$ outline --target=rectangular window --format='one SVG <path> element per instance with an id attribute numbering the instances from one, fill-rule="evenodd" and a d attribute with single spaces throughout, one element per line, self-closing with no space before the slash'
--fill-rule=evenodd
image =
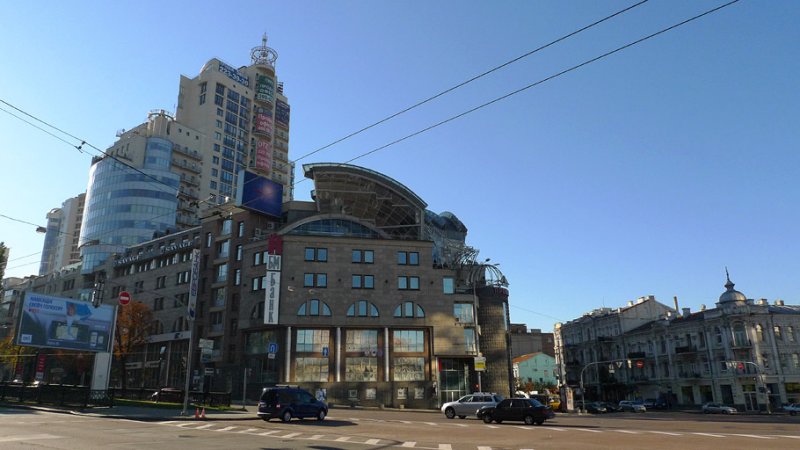
<path id="1" fill-rule="evenodd" d="M 774 326 L 774 329 L 773 327 L 775 338 L 778 340 L 782 340 L 781 327 L 779 326 Z"/>
<path id="2" fill-rule="evenodd" d="M 419 353 L 424 351 L 424 332 L 421 330 L 393 330 L 393 351 L 396 353 Z"/>
<path id="3" fill-rule="evenodd" d="M 183 272 L 178 272 L 176 275 L 176 285 L 187 284 L 190 280 L 190 271 L 181 271 Z"/>
<path id="4" fill-rule="evenodd" d="M 351 382 L 372 382 L 377 381 L 377 357 L 347 357 L 345 360 L 345 380 Z"/>
<path id="5" fill-rule="evenodd" d="M 374 289 L 374 275 L 352 275 L 352 288 L 357 289 Z"/>
<path id="6" fill-rule="evenodd" d="M 234 277 L 234 285 L 239 286 L 241 283 L 241 269 L 236 268 L 234 272 L 235 276 Z"/>
<path id="7" fill-rule="evenodd" d="M 243 237 L 245 232 L 245 225 L 244 221 L 240 221 L 239 223 L 238 221 L 238 232 L 237 236 L 239 237 Z"/>
<path id="8" fill-rule="evenodd" d="M 329 347 L 329 330 L 311 329 L 298 329 L 296 338 L 295 351 L 299 353 L 322 353 L 324 347 Z"/>
<path id="9" fill-rule="evenodd" d="M 216 266 L 216 277 L 215 282 L 223 282 L 227 281 L 228 265 L 226 264 L 223 264 Z"/>
<path id="10" fill-rule="evenodd" d="M 397 255 L 397 260 L 399 265 L 419 265 L 419 252 L 410 252 L 400 251 Z"/>
<path id="11" fill-rule="evenodd" d="M 454 278 L 452 277 L 444 277 L 443 280 L 443 293 L 446 294 L 454 294 L 455 290 L 455 285 Z"/>
<path id="12" fill-rule="evenodd" d="M 153 309 L 154 311 L 158 311 L 163 310 L 164 306 L 164 299 L 163 297 L 159 297 L 154 299 L 154 304 Z"/>
<path id="13" fill-rule="evenodd" d="M 394 377 L 393 376 L 394 381 L 425 381 L 425 361 L 424 357 L 395 357 L 393 361 Z"/>
<path id="14" fill-rule="evenodd" d="M 302 382 L 327 382 L 329 377 L 329 362 L 328 358 L 299 357 L 295 359 L 295 381 Z"/>
<path id="15" fill-rule="evenodd" d="M 305 261 L 310 261 L 327 262 L 327 248 L 314 248 L 308 247 L 305 248 L 304 257 Z"/>
<path id="16" fill-rule="evenodd" d="M 403 290 L 419 290 L 420 286 L 420 282 L 419 277 L 413 276 L 398 276 L 398 289 Z"/>
<path id="17" fill-rule="evenodd" d="M 166 276 L 161 276 L 156 278 L 156 289 L 166 288 Z"/>
<path id="18" fill-rule="evenodd" d="M 470 324 L 474 323 L 473 305 L 470 303 L 454 303 L 454 315 L 457 322 L 464 324 Z"/>
<path id="19" fill-rule="evenodd" d="M 242 260 L 243 252 L 243 246 L 241 245 L 237 245 L 236 250 L 236 261 L 240 261 Z"/>
<path id="20" fill-rule="evenodd" d="M 230 243 L 229 239 L 219 243 L 218 246 L 218 257 L 221 258 L 227 258 L 229 255 Z"/>
<path id="21" fill-rule="evenodd" d="M 230 219 L 225 219 L 222 224 L 221 233 L 223 235 L 230 235 L 232 231 L 232 225 L 233 221 Z"/>
<path id="22" fill-rule="evenodd" d="M 327 274 L 321 273 L 304 273 L 304 287 L 327 287 Z"/>
<path id="23" fill-rule="evenodd" d="M 378 330 L 346 330 L 346 352 L 355 352 L 372 355 L 377 354 L 378 346 Z"/>
<path id="24" fill-rule="evenodd" d="M 208 232 L 210 233 L 206 233 L 206 248 L 210 248 L 213 241 L 212 233 Z"/>
<path id="25" fill-rule="evenodd" d="M 254 255 L 254 260 L 253 265 L 256 266 L 261 265 L 262 263 L 262 253 L 260 252 L 256 252 Z"/>
<path id="26" fill-rule="evenodd" d="M 477 351 L 476 347 L 475 334 L 475 330 L 472 328 L 464 328 L 464 337 L 465 353 L 476 353 Z"/>
<path id="27" fill-rule="evenodd" d="M 352 263 L 359 263 L 370 264 L 374 263 L 374 250 L 369 250 L 353 249 L 352 252 Z"/>
<path id="28" fill-rule="evenodd" d="M 212 300 L 211 307 L 224 307 L 225 305 L 226 290 L 223 286 L 223 288 L 214 289 L 212 292 Z"/>

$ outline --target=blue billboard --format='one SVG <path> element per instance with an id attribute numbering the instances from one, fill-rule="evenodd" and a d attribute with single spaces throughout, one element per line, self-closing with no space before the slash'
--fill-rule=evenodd
<path id="1" fill-rule="evenodd" d="M 35 293 L 26 293 L 23 301 L 16 341 L 17 345 L 25 346 L 68 349 L 86 351 L 111 352 L 113 330 L 116 314 L 116 307 L 112 305 L 105 305 L 95 308 L 89 303 L 72 299 L 48 296 Z"/>
<path id="2" fill-rule="evenodd" d="M 267 178 L 248 171 L 243 170 L 239 172 L 239 182 L 237 190 L 236 205 L 259 213 L 276 217 L 280 217 L 282 208 L 282 195 L 283 187 L 282 185 Z"/>

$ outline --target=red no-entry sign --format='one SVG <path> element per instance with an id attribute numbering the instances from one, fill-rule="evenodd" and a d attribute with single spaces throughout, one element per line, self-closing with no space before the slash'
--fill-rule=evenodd
<path id="1" fill-rule="evenodd" d="M 130 303 L 131 297 L 130 293 L 126 291 L 122 291 L 119 295 L 119 304 L 122 305 L 126 305 Z"/>

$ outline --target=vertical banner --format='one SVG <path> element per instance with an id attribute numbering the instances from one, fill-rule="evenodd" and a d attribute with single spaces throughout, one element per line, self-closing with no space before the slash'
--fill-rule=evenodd
<path id="1" fill-rule="evenodd" d="M 194 320 L 196 315 L 196 309 L 198 289 L 199 279 L 200 255 L 200 250 L 195 248 L 192 252 L 192 261 L 190 279 L 190 287 L 187 309 L 188 320 Z"/>
<path id="2" fill-rule="evenodd" d="M 272 165 L 272 143 L 268 140 L 258 139 L 256 143 L 255 168 L 266 173 L 270 172 Z"/>
<path id="3" fill-rule="evenodd" d="M 264 324 L 278 324 L 278 320 L 280 293 L 281 255 L 269 255 L 267 262 L 266 287 L 266 293 L 264 313 Z"/>
<path id="4" fill-rule="evenodd" d="M 43 381 L 44 379 L 47 354 L 39 354 L 37 358 L 35 377 L 35 380 L 39 381 Z"/>

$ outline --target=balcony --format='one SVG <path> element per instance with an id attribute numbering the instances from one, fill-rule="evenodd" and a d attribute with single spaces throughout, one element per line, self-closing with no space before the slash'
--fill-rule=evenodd
<path id="1" fill-rule="evenodd" d="M 199 152 L 192 150 L 188 149 L 187 147 L 183 147 L 179 145 L 173 145 L 173 151 L 180 154 L 190 157 L 199 161 L 201 161 L 202 157 Z"/>
<path id="2" fill-rule="evenodd" d="M 688 345 L 686 346 L 676 346 L 675 349 L 675 353 L 678 354 L 696 353 L 698 349 L 694 346 Z"/>
<path id="3" fill-rule="evenodd" d="M 193 163 L 189 163 L 185 161 L 179 161 L 173 157 L 172 162 L 172 166 L 175 167 L 182 168 L 189 171 L 199 174 L 201 173 L 201 169 L 200 165 L 194 162 Z"/>
<path id="4" fill-rule="evenodd" d="M 752 347 L 752 346 L 751 342 L 747 339 L 736 339 L 731 343 L 731 347 L 734 349 L 748 348 Z"/>

